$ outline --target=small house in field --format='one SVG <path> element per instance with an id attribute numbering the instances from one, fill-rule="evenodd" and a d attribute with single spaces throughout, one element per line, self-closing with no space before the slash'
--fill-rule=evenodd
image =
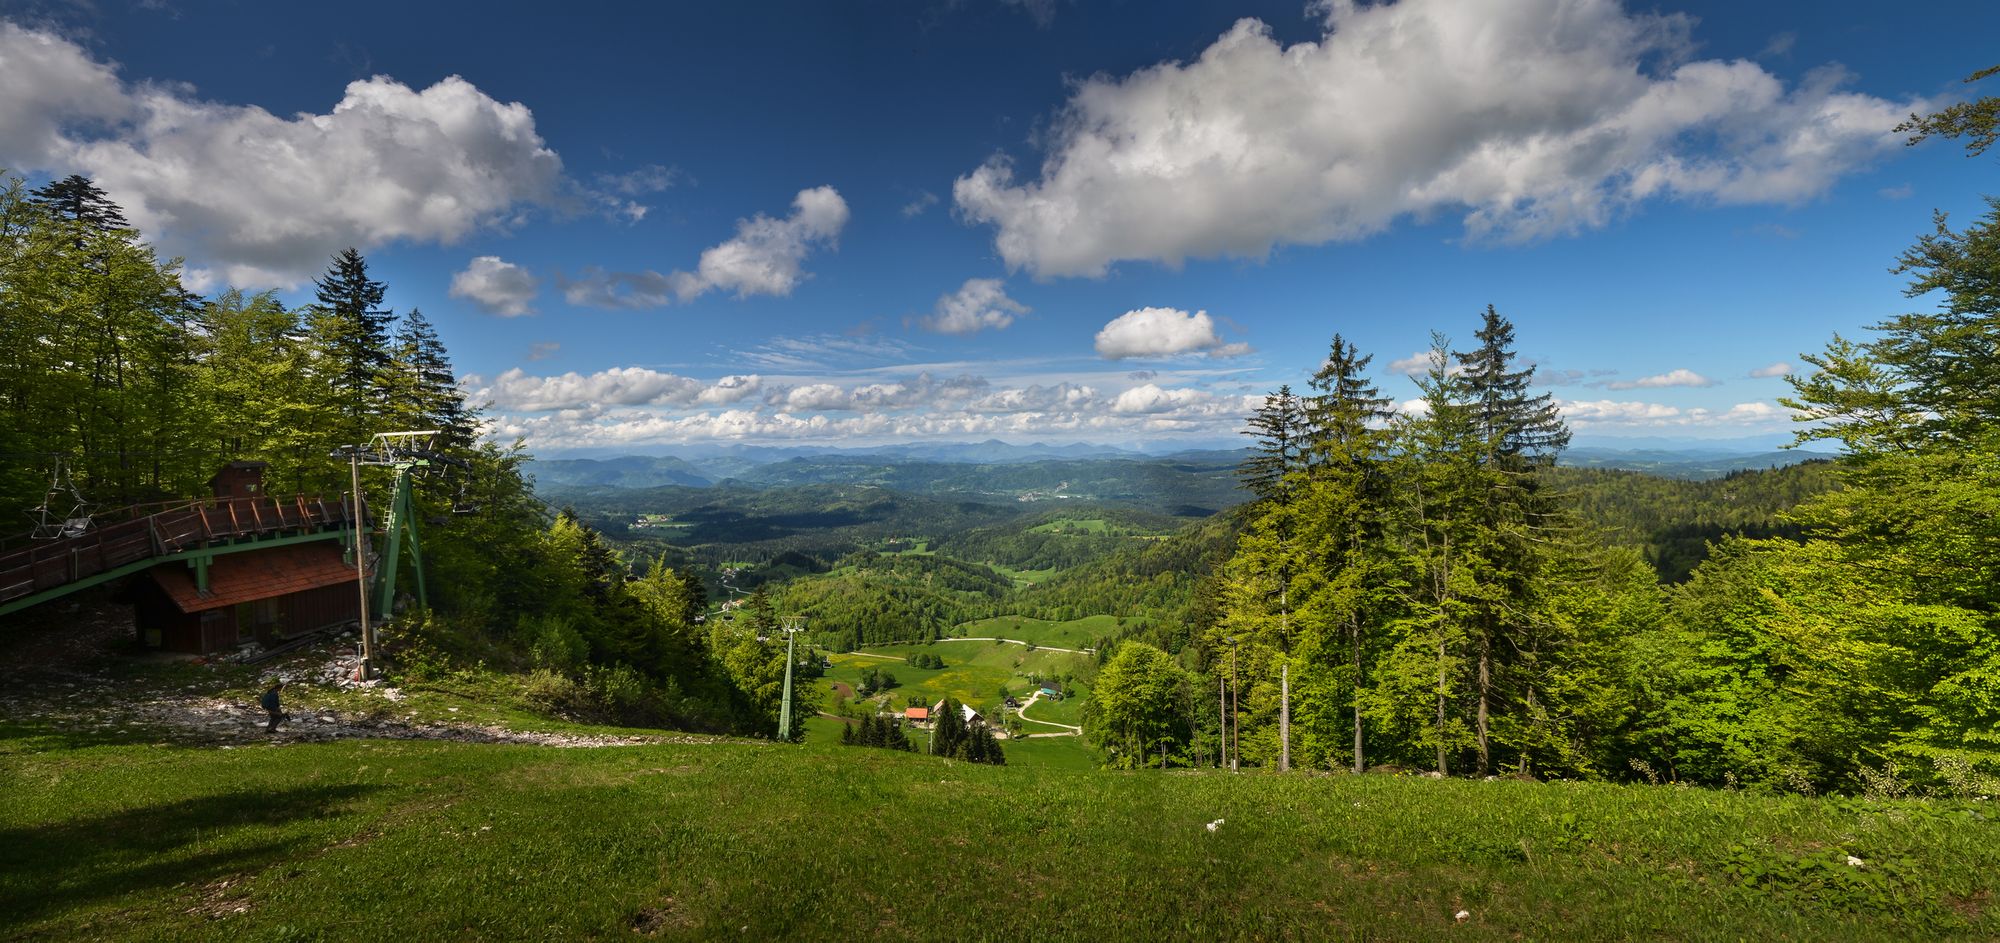
<path id="1" fill-rule="evenodd" d="M 1019 709 L 1021 705 L 1019 701 L 1013 695 L 1009 695 L 1004 699 L 1005 706 L 1011 709 Z"/>
<path id="2" fill-rule="evenodd" d="M 928 725 L 930 716 L 930 709 L 922 707 L 907 707 L 904 713 L 904 718 L 907 723 L 919 725 Z"/>
<path id="3" fill-rule="evenodd" d="M 960 704 L 959 708 L 962 719 L 968 723 L 980 718 L 980 713 L 967 704 Z M 943 714 L 945 701 L 941 700 L 929 709 L 931 716 L 937 716 Z"/>
<path id="4" fill-rule="evenodd" d="M 1051 680 L 1042 682 L 1039 688 L 1039 692 L 1042 696 L 1058 700 L 1064 698 L 1064 689 L 1062 683 Z"/>

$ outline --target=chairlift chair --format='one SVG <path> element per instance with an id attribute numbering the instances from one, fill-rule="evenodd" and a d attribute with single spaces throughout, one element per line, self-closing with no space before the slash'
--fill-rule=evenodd
<path id="1" fill-rule="evenodd" d="M 41 505 L 26 512 L 35 523 L 31 538 L 39 540 L 52 540 L 80 536 L 92 529 L 94 505 L 86 501 L 60 458 L 55 458 L 50 486 Z M 56 513 L 53 509 L 69 503 L 70 509 L 66 515 Z"/>

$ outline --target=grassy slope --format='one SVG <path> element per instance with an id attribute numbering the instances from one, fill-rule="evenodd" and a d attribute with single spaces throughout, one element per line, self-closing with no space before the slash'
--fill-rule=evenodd
<path id="1" fill-rule="evenodd" d="M 1097 615 L 1064 622 L 1057 622 L 1021 616 L 1003 616 L 964 623 L 957 628 L 957 634 L 969 637 L 1001 637 L 1044 645 L 1077 649 L 1089 648 L 1097 638 L 1111 637 L 1118 631 L 1117 616 Z"/>
<path id="2" fill-rule="evenodd" d="M 625 935 L 635 924 L 662 939 L 896 939 L 1431 938 L 1898 939 L 2000 936 L 1984 906 L 2000 882 L 2000 834 L 1967 806 L 1909 803 L 1870 805 L 1662 788 L 1397 778 L 1124 774 L 962 764 L 820 741 L 800 747 L 730 743 L 580 750 L 442 743 L 351 742 L 228 750 L 144 744 L 65 746 L 0 727 L 8 801 L 0 804 L 0 934 L 87 938 L 341 939 L 558 938 Z M 1787 852 L 1811 863 L 1859 854 L 1873 871 L 1818 865 L 1779 868 L 1761 891 L 1745 890 L 1738 862 L 1782 861 Z M 1839 881 L 1864 871 L 1881 879 L 1879 894 Z"/>

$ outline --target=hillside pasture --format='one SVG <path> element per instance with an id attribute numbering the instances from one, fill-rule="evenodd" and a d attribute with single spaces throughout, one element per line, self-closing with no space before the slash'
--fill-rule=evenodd
<path id="1" fill-rule="evenodd" d="M 906 698 L 915 694 L 926 707 L 948 696 L 983 712 L 998 704 L 1001 685 L 1024 700 L 1030 689 L 1029 674 L 1046 676 L 1078 673 L 1090 665 L 1090 657 L 1044 650 L 1030 651 L 1019 645 L 966 641 L 921 645 L 873 646 L 867 652 L 831 654 L 827 657 L 833 666 L 816 685 L 822 696 L 830 696 L 830 683 L 839 682 L 858 687 L 862 673 L 872 667 L 892 673 L 901 685 L 891 690 L 891 703 L 899 711 Z M 903 658 L 918 653 L 934 654 L 947 664 L 944 669 L 922 669 L 904 663 Z"/>
<path id="2" fill-rule="evenodd" d="M 1070 621 L 1053 621 L 1021 616 L 1002 616 L 963 623 L 954 629 L 954 634 L 966 637 L 998 637 L 1018 640 L 1038 645 L 1078 649 L 1091 648 L 1098 639 L 1115 636 L 1119 629 L 1119 616 L 1095 615 Z"/>
<path id="3" fill-rule="evenodd" d="M 116 940 L 645 939 L 991 939 L 1048 941 L 1193 939 L 1766 939 L 1876 941 L 2000 938 L 2000 847 L 1988 802 L 1826 800 L 1668 787 L 1342 775 L 1104 772 L 1025 763 L 1034 752 L 1071 749 L 1075 738 L 1008 743 L 1010 766 L 994 767 L 832 743 L 832 721 L 814 720 L 807 745 L 725 742 L 573 750 L 429 741 L 352 741 L 222 749 L 108 735 L 85 747 L 54 746 L 45 732 L 0 725 L 10 796 L 0 807 L 0 933 L 15 938 Z M 964 880 L 938 880 L 940 848 L 981 852 L 950 856 Z"/>
<path id="4" fill-rule="evenodd" d="M 1089 694 L 1089 688 L 1082 684 L 1065 685 L 1065 697 L 1059 700 L 1045 697 L 1037 701 L 1028 713 L 1032 719 L 1075 727 L 1081 725 L 1082 706 Z"/>

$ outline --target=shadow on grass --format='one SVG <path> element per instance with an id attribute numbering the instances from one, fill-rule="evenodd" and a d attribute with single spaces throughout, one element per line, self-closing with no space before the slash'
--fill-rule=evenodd
<path id="1" fill-rule="evenodd" d="M 287 834 L 288 823 L 338 815 L 340 806 L 382 787 L 362 784 L 344 784 L 265 791 L 248 789 L 32 827 L 0 829 L 0 926 L 17 925 L 82 904 L 184 884 L 199 885 L 230 874 L 259 871 L 283 860 L 309 840 L 303 835 Z M 229 846 L 209 851 L 199 847 L 220 842 Z"/>
<path id="2" fill-rule="evenodd" d="M 163 744 L 190 745 L 214 744 L 218 739 L 201 730 L 157 724 L 126 726 L 68 725 L 33 721 L 22 723 L 0 720 L 0 757 L 66 751 L 105 746 L 137 746 Z"/>

